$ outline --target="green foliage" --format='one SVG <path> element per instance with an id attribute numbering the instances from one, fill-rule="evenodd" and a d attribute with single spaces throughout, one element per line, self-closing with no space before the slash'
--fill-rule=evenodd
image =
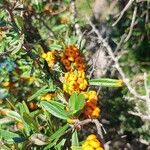
<path id="1" fill-rule="evenodd" d="M 56 117 L 58 117 L 58 118 L 67 120 L 69 118 L 69 114 L 68 114 L 66 110 L 65 112 L 65 105 L 64 105 L 61 103 L 53 101 L 51 102 L 50 102 L 43 101 L 39 104 L 50 113 Z"/>
<path id="2" fill-rule="evenodd" d="M 72 135 L 72 147 L 71 145 L 72 150 L 81 150 L 81 148 L 79 146 L 79 141 L 77 131 L 75 130 Z"/>
<path id="3" fill-rule="evenodd" d="M 69 106 L 69 112 L 70 110 L 72 114 L 76 114 L 78 111 L 82 110 L 85 104 L 85 99 L 83 95 L 82 94 L 74 93 L 73 93 L 70 98 L 69 101 L 68 108 Z"/>
<path id="4" fill-rule="evenodd" d="M 109 79 L 105 78 L 101 78 L 103 79 L 93 79 L 89 80 L 89 84 L 92 85 L 104 87 L 122 87 L 123 85 L 123 81 L 121 80 L 111 79 L 107 78 Z"/>

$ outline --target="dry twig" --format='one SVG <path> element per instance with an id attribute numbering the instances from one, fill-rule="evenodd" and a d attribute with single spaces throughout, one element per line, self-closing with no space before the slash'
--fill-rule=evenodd
<path id="1" fill-rule="evenodd" d="M 103 38 L 100 34 L 99 32 L 88 18 L 89 22 L 89 23 L 93 29 L 93 30 L 97 35 L 103 47 L 105 47 L 112 60 L 114 61 L 115 65 L 115 67 L 118 71 L 122 78 L 122 79 L 127 87 L 129 91 L 132 95 L 138 99 L 146 101 L 146 96 L 141 95 L 136 92 L 131 85 L 128 78 L 127 78 L 122 69 L 120 66 L 120 65 L 117 58 L 115 56 L 111 48 L 108 44 L 104 38 L 103 40 Z"/>
<path id="2" fill-rule="evenodd" d="M 136 17 L 137 12 L 137 8 L 139 7 L 135 6 L 134 9 L 133 15 L 131 23 L 129 32 L 125 40 L 123 41 L 126 42 L 130 39 L 133 29 Z"/>
<path id="3" fill-rule="evenodd" d="M 123 16 L 124 14 L 130 7 L 134 1 L 135 0 L 129 0 L 129 1 L 122 11 L 121 10 L 120 15 L 118 19 L 114 22 L 112 26 L 115 26 L 120 20 Z"/>

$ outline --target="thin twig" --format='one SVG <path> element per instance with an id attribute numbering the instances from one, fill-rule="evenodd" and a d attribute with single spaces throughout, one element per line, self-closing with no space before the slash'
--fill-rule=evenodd
<path id="1" fill-rule="evenodd" d="M 95 59 L 94 57 L 94 61 L 92 58 L 93 63 L 92 66 L 92 70 L 91 70 L 89 75 L 89 79 L 91 79 L 92 76 L 94 71 L 95 71 L 95 69 L 96 63 L 99 57 L 100 51 L 100 49 L 99 49 L 97 54 L 96 57 Z"/>
<path id="2" fill-rule="evenodd" d="M 133 115 L 138 116 L 144 121 L 150 121 L 150 115 L 144 115 L 140 113 L 129 111 L 128 113 Z"/>
<path id="3" fill-rule="evenodd" d="M 125 43 L 130 39 L 133 29 L 136 17 L 137 13 L 137 8 L 139 7 L 135 6 L 134 9 L 133 15 L 131 23 L 129 32 L 125 40 L 124 41 Z"/>
<path id="4" fill-rule="evenodd" d="M 146 101 L 149 114 L 148 112 L 149 115 L 150 113 L 150 97 L 149 93 L 150 95 L 147 83 L 147 75 L 148 74 L 144 73 L 144 83 L 146 94 Z"/>
<path id="5" fill-rule="evenodd" d="M 129 0 L 129 1 L 122 11 L 121 10 L 119 18 L 111 25 L 114 26 L 120 21 L 120 20 L 123 16 L 126 11 L 127 11 L 134 1 L 135 0 Z"/>
<path id="6" fill-rule="evenodd" d="M 97 133 L 98 133 L 102 140 L 104 140 L 103 137 L 102 130 L 101 129 L 102 127 L 105 134 L 106 132 L 102 124 L 96 119 L 87 119 L 82 121 L 76 122 L 80 125 L 85 125 L 90 123 L 94 123 L 97 129 Z"/>

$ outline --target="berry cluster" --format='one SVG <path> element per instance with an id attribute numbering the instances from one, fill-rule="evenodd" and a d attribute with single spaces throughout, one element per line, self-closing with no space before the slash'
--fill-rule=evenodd
<path id="1" fill-rule="evenodd" d="M 101 143 L 94 134 L 90 134 L 92 135 L 89 135 L 85 141 L 82 146 L 82 150 L 104 150 L 104 148 L 103 148 Z"/>

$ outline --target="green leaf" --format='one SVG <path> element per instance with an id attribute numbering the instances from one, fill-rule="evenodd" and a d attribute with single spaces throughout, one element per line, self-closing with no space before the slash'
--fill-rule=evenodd
<path id="1" fill-rule="evenodd" d="M 62 145 L 63 147 L 66 141 L 66 139 L 63 139 L 58 143 L 57 144 L 55 147 L 56 150 L 62 150 Z"/>
<path id="2" fill-rule="evenodd" d="M 49 86 L 45 85 L 47 86 L 44 86 L 40 89 L 34 94 L 30 97 L 29 97 L 27 101 L 30 101 L 41 95 L 46 93 L 49 92 L 49 89 L 45 89 Z"/>
<path id="3" fill-rule="evenodd" d="M 51 141 L 57 138 L 59 139 L 65 132 L 69 127 L 69 125 L 68 124 L 64 125 L 64 126 L 59 128 L 54 134 L 50 136 L 49 140 Z"/>
<path id="4" fill-rule="evenodd" d="M 18 106 L 22 115 L 24 114 L 22 113 L 26 113 L 29 114 L 30 113 L 28 108 L 24 100 L 22 103 L 18 103 Z"/>
<path id="5" fill-rule="evenodd" d="M 1 149 L 4 150 L 13 150 L 5 145 L 1 144 Z"/>
<path id="6" fill-rule="evenodd" d="M 79 141 L 77 133 L 77 131 L 75 130 L 72 135 L 72 144 L 71 149 L 74 150 L 79 150 L 80 146 L 79 148 Z"/>
<path id="7" fill-rule="evenodd" d="M 14 142 L 13 138 L 17 137 L 21 137 L 17 134 L 6 130 L 0 129 L 0 139 L 3 139 L 10 142 Z"/>
<path id="8" fill-rule="evenodd" d="M 65 134 L 65 132 L 69 127 L 69 125 L 68 124 L 64 125 L 64 126 L 59 128 L 53 135 L 51 135 L 49 139 L 50 143 L 51 144 L 49 144 L 43 149 L 46 150 L 47 150 L 56 145 L 58 140 L 59 140 L 61 136 Z"/>
<path id="9" fill-rule="evenodd" d="M 106 87 L 122 87 L 123 85 L 123 81 L 121 80 L 113 79 L 105 78 L 102 78 L 98 79 L 93 79 L 89 80 L 89 84 L 92 85 Z"/>
<path id="10" fill-rule="evenodd" d="M 28 124 L 28 126 L 37 131 L 38 131 L 38 125 L 34 119 L 28 114 L 27 113 L 23 113 L 23 117 L 24 121 Z"/>
<path id="11" fill-rule="evenodd" d="M 67 120 L 69 116 L 67 111 L 64 110 L 64 107 L 66 107 L 62 104 L 58 102 L 53 101 L 49 102 L 43 101 L 39 104 L 50 113 L 56 117 L 58 117 L 58 118 Z"/>
<path id="12" fill-rule="evenodd" d="M 18 15 L 16 15 L 15 18 L 15 22 L 17 26 L 20 30 L 22 30 L 24 26 L 24 22 L 22 17 Z"/>
<path id="13" fill-rule="evenodd" d="M 82 109 L 83 109 L 85 102 L 85 96 L 84 98 L 83 94 L 73 93 L 70 98 L 69 101 L 69 108 L 73 113 L 74 114 Z"/>
<path id="14" fill-rule="evenodd" d="M 63 24 L 61 25 L 55 26 L 52 28 L 53 32 L 62 31 L 64 31 L 65 30 L 67 26 Z"/>
<path id="15" fill-rule="evenodd" d="M 22 121 L 21 118 L 21 116 L 16 112 L 11 110 L 7 110 L 6 115 L 18 121 Z"/>

